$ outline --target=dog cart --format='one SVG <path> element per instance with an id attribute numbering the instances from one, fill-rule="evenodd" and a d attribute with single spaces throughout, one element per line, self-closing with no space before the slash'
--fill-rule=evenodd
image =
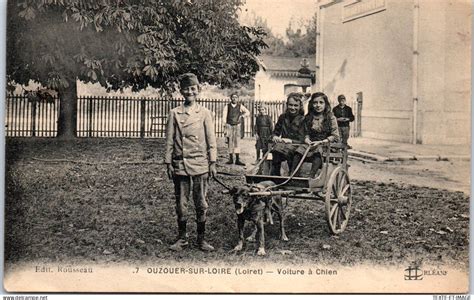
<path id="1" fill-rule="evenodd" d="M 326 143 L 316 142 L 308 147 L 296 169 L 293 173 L 286 176 L 274 176 L 270 175 L 271 165 L 271 160 L 268 159 L 271 149 L 265 154 L 255 167 L 250 170 L 245 176 L 247 184 L 256 184 L 266 181 L 273 181 L 275 185 L 267 187 L 263 190 L 249 193 L 249 196 L 267 196 L 280 195 L 284 197 L 291 198 L 311 200 L 320 200 L 324 201 L 327 222 L 330 230 L 333 234 L 338 234 L 343 232 L 347 225 L 349 219 L 352 200 L 352 190 L 348 172 L 348 161 L 347 148 L 345 145 L 336 143 Z M 319 173 L 313 178 L 302 175 L 297 177 L 295 174 L 304 173 L 302 167 L 310 149 L 316 148 L 321 153 L 322 161 L 322 166 Z"/>

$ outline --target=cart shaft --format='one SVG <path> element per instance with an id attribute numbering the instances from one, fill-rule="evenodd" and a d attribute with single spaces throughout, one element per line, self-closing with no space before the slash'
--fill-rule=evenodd
<path id="1" fill-rule="evenodd" d="M 253 192 L 249 192 L 249 196 L 265 196 L 282 195 L 290 195 L 294 194 L 294 191 L 289 191 L 283 190 L 281 191 L 269 191 Z"/>

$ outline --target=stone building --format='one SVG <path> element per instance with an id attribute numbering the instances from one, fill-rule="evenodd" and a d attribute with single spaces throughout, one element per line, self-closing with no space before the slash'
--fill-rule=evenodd
<path id="1" fill-rule="evenodd" d="M 433 144 L 469 144 L 470 138 L 471 95 L 470 91 L 471 51 L 471 4 L 469 0 L 317 0 L 318 25 L 316 68 L 316 89 L 324 91 L 333 100 L 339 94 L 345 94 L 347 99 L 358 100 L 361 111 L 361 136 L 367 137 L 414 143 Z"/>

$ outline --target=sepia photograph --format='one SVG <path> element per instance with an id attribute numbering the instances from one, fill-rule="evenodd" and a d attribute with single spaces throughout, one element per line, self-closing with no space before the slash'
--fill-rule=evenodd
<path id="1" fill-rule="evenodd" d="M 471 0 L 12 0 L 0 2 L 6 13 L 6 88 L 3 106 L 5 142 L 4 241 L 4 289 L 9 293 L 117 293 L 414 294 L 469 294 L 469 240 L 471 177 Z"/>

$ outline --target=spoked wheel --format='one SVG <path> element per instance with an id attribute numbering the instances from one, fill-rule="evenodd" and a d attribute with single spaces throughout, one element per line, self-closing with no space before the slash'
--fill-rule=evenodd
<path id="1" fill-rule="evenodd" d="M 337 167 L 332 173 L 328 181 L 325 196 L 325 203 L 328 226 L 333 234 L 338 234 L 343 232 L 347 225 L 349 218 L 352 201 L 352 189 L 347 171 L 341 167 Z"/>

